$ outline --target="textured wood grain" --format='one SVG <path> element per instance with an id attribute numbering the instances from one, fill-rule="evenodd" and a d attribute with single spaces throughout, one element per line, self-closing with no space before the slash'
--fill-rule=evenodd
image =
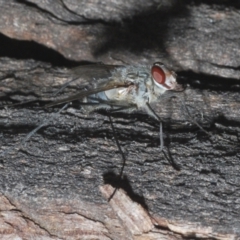
<path id="1" fill-rule="evenodd" d="M 224 0 L 214 5 L 193 1 L 179 4 L 149 1 L 129 1 L 127 5 L 120 1 L 102 2 L 98 7 L 88 0 L 78 5 L 73 1 L 20 1 L 0 1 L 0 32 L 6 36 L 1 36 L 0 83 L 1 108 L 0 113 L 1 145 L 0 179 L 1 239 L 20 237 L 24 239 L 38 238 L 51 239 L 174 239 L 195 238 L 236 239 L 240 236 L 239 205 L 240 166 L 239 159 L 239 121 L 240 117 L 239 72 L 239 9 L 237 5 L 227 6 Z M 153 107 L 164 121 L 164 152 L 159 152 L 159 125 L 143 113 L 127 114 L 112 114 L 116 133 L 127 160 L 123 179 L 119 182 L 118 175 L 123 163 L 106 113 L 95 113 L 88 116 L 82 113 L 76 104 L 57 114 L 58 108 L 44 109 L 45 101 L 59 86 L 73 77 L 71 67 L 89 62 L 102 62 L 110 64 L 151 64 L 159 59 L 178 73 L 178 81 L 186 85 L 186 90 L 173 98 L 163 99 Z M 28 133 L 44 121 L 45 125 L 26 142 L 22 142 Z M 43 100 L 12 107 L 5 106 L 22 101 L 39 99 Z M 109 203 L 108 200 L 116 186 L 120 188 Z M 195 120 L 210 134 L 205 133 L 195 125 Z M 137 221 L 143 217 L 143 226 Z"/>

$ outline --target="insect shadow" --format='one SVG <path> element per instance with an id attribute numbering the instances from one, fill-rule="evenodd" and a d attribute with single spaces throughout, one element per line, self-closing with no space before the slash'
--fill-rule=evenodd
<path id="1" fill-rule="evenodd" d="M 122 176 L 122 178 L 119 178 L 119 175 L 117 175 L 113 172 L 109 171 L 110 172 L 106 172 L 103 176 L 104 184 L 109 184 L 116 189 L 114 191 L 111 195 L 108 200 L 109 201 L 112 199 L 117 189 L 123 189 L 132 200 L 133 201 L 138 203 L 146 210 L 148 210 L 148 207 L 143 196 L 136 194 L 131 186 L 130 182 L 127 176 L 125 175 Z"/>

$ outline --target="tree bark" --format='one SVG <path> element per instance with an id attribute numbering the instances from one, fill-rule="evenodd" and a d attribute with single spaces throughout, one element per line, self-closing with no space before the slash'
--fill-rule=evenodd
<path id="1" fill-rule="evenodd" d="M 177 4 L 173 1 L 128 1 L 103 1 L 96 3 L 89 1 L 7 1 L 0 0 L 1 25 L 0 50 L 0 88 L 1 168 L 0 187 L 1 225 L 0 229 L 1 239 L 19 237 L 23 239 L 189 239 L 197 238 L 216 239 L 236 239 L 240 238 L 239 188 L 240 184 L 239 137 L 240 102 L 239 39 L 240 12 L 239 6 L 221 1 L 213 5 L 205 1 L 186 1 Z M 59 112 L 60 107 L 45 109 L 44 105 L 54 91 L 73 78 L 72 66 L 101 62 L 108 64 L 150 65 L 156 61 L 161 61 L 178 73 L 178 81 L 186 86 L 185 91 L 171 98 L 161 99 L 153 108 L 163 121 L 164 151 L 159 150 L 159 124 L 143 113 L 125 114 L 111 114 L 115 131 L 111 127 L 108 113 L 103 112 L 84 115 L 79 106 L 73 105 Z M 126 159 L 123 177 L 119 179 L 123 161 L 115 140 L 116 135 Z M 42 128 L 30 137 L 28 133 L 42 124 Z M 9 106 L 16 103 L 32 101 L 24 104 Z"/>

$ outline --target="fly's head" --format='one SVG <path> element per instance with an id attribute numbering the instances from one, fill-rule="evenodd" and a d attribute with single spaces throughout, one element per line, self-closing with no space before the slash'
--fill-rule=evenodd
<path id="1" fill-rule="evenodd" d="M 164 92 L 168 90 L 177 91 L 181 91 L 183 90 L 182 86 L 178 84 L 176 80 L 176 76 L 175 72 L 171 71 L 165 67 L 163 63 L 159 62 L 155 62 L 157 63 L 154 63 L 151 69 L 151 73 L 152 79 L 154 83 L 154 89 L 155 93 L 159 94 L 163 94 Z"/>

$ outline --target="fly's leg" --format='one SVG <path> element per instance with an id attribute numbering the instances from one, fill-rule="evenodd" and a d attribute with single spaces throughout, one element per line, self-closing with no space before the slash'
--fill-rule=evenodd
<path id="1" fill-rule="evenodd" d="M 53 113 L 55 114 L 49 119 L 33 130 L 19 143 L 21 147 L 24 143 L 26 146 L 26 142 L 39 130 L 46 125 L 55 118 L 56 118 L 58 114 L 62 112 L 66 107 L 67 109 L 68 104 L 65 104 L 57 113 Z M 5 156 L 8 153 L 14 148 L 12 147 L 10 147 L 10 148 L 4 151 L 1 155 L 1 156 Z"/>
<path id="2" fill-rule="evenodd" d="M 160 118 L 154 111 L 151 107 L 149 103 L 145 103 L 147 104 L 143 107 L 142 108 L 148 115 L 152 117 L 159 122 L 160 126 L 159 124 L 159 130 L 160 146 L 160 153 L 163 149 L 164 145 L 163 137 L 162 124 L 162 120 Z"/>
<path id="3" fill-rule="evenodd" d="M 192 123 L 194 124 L 207 135 L 209 136 L 211 141 L 213 140 L 213 141 L 217 139 L 218 140 L 219 140 L 223 141 L 232 145 L 232 141 L 230 141 L 219 136 L 215 136 L 211 133 L 206 130 L 192 117 L 186 104 L 179 98 L 182 103 L 182 104 L 185 109 L 185 111 L 189 118 L 188 120 Z"/>
<path id="4" fill-rule="evenodd" d="M 114 137 L 118 148 L 123 160 L 123 162 L 119 176 L 120 181 L 121 180 L 123 175 L 125 164 L 126 166 L 126 158 L 123 151 L 122 150 L 121 146 L 116 135 L 115 127 L 114 126 L 110 115 L 108 116 L 110 121 L 110 122 L 113 132 Z M 116 187 L 111 195 L 108 200 L 109 201 L 113 198 L 115 194 L 118 189 L 118 187 Z"/>
<path id="5" fill-rule="evenodd" d="M 45 122 L 44 122 L 39 126 L 30 132 L 25 138 L 22 142 L 22 144 L 25 143 L 25 145 L 27 141 L 39 130 L 46 125 L 55 118 L 57 118 L 55 117 L 65 109 L 67 108 L 68 104 L 65 104 L 62 108 L 49 119 Z"/>

